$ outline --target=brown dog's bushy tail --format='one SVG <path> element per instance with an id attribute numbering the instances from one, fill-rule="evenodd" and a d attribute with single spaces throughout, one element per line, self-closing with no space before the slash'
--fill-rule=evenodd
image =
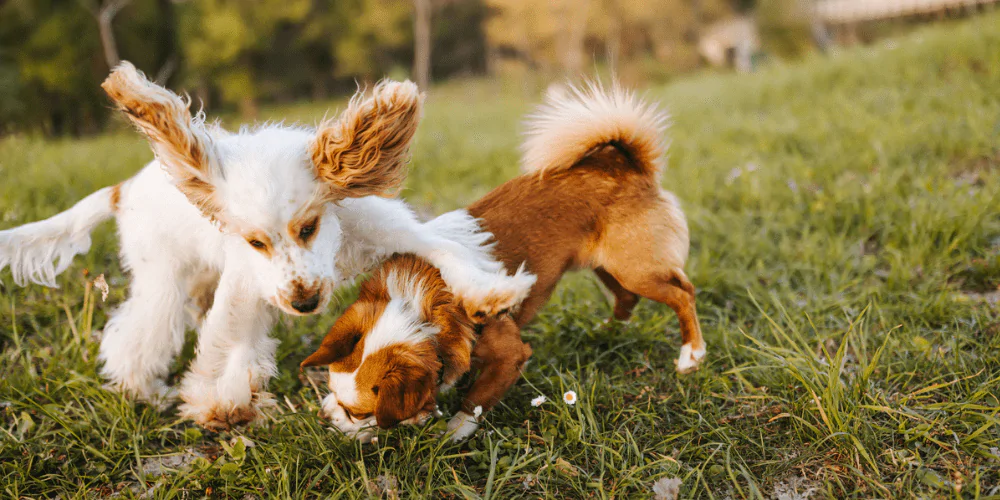
<path id="1" fill-rule="evenodd" d="M 606 146 L 616 147 L 630 159 L 631 164 L 656 179 L 663 168 L 666 147 L 663 141 L 668 119 L 668 115 L 614 82 L 609 90 L 594 81 L 582 87 L 569 86 L 550 89 L 543 104 L 527 120 L 526 138 L 523 145 L 522 170 L 527 173 L 548 172 L 569 169 L 585 157 Z"/>

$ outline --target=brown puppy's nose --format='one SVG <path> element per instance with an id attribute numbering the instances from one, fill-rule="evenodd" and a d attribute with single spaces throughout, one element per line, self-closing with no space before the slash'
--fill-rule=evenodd
<path id="1" fill-rule="evenodd" d="M 304 313 L 310 313 L 316 309 L 320 301 L 320 295 L 318 292 L 305 299 L 299 299 L 291 301 L 291 306 L 297 311 Z"/>

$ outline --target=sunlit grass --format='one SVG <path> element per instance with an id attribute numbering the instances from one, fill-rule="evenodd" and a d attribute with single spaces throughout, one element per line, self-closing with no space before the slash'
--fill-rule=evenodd
<path id="1" fill-rule="evenodd" d="M 152 496 L 364 497 L 397 494 L 401 497 L 648 497 L 659 478 L 682 478 L 682 496 L 713 498 L 773 497 L 793 489 L 819 498 L 1000 496 L 1000 323 L 989 294 L 1000 282 L 1000 16 L 929 28 L 876 47 L 862 47 L 748 75 L 702 75 L 647 92 L 672 112 L 671 155 L 663 186 L 678 194 L 688 215 L 693 239 L 689 273 L 699 290 L 698 308 L 709 347 L 708 363 L 696 374 L 679 377 L 672 372 L 679 342 L 675 317 L 665 306 L 643 302 L 630 323 L 603 323 L 611 311 L 594 277 L 571 274 L 525 335 L 535 352 L 524 377 L 471 442 L 454 446 L 437 438 L 445 423 L 381 433 L 374 447 L 343 440 L 317 417 L 319 394 L 296 371 L 341 307 L 321 317 L 287 320 L 278 326 L 280 375 L 271 383 L 280 403 L 261 427 L 215 435 L 103 390 L 96 369 L 97 337 L 109 310 L 123 299 L 127 279 L 118 267 L 113 225 L 100 227 L 92 250 L 61 277 L 61 289 L 14 288 L 7 271 L 0 278 L 0 494 L 5 497 L 140 494 L 155 486 Z M 471 79 L 447 84 L 430 92 L 404 197 L 426 216 L 466 205 L 517 172 L 519 122 L 541 89 Z M 73 142 L 15 138 L 0 142 L 0 227 L 5 228 L 57 213 L 97 188 L 124 180 L 153 156 L 141 138 L 125 129 L 110 135 Z M 310 124 L 343 105 L 337 101 L 263 110 L 262 117 Z M 112 286 L 108 303 L 102 303 L 85 283 L 102 272 Z M 580 395 L 574 407 L 561 402 L 567 389 Z M 537 408 L 529 402 L 540 393 L 549 400 Z M 255 445 L 230 444 L 236 434 Z M 176 371 L 191 357 L 190 346 Z"/>

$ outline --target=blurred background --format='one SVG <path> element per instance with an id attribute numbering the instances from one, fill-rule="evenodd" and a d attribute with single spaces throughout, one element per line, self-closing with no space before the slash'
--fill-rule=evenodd
<path id="1" fill-rule="evenodd" d="M 111 67 L 125 58 L 164 85 L 187 92 L 213 110 L 232 113 L 244 120 L 256 119 L 262 104 L 324 99 L 351 93 L 358 85 L 384 76 L 413 79 L 423 86 L 451 79 L 481 76 L 514 81 L 533 89 L 560 78 L 613 71 L 629 85 L 657 84 L 702 68 L 749 72 L 765 65 L 863 43 L 941 19 L 971 16 L 993 8 L 994 0 L 556 0 L 8 0 L 0 4 L 0 134 L 25 133 L 53 136 L 83 136 L 103 131 L 109 121 L 109 108 L 99 86 Z"/>

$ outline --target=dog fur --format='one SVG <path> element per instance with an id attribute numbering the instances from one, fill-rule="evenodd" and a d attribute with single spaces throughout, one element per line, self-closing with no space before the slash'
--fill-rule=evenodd
<path id="1" fill-rule="evenodd" d="M 548 299 L 564 272 L 574 269 L 592 269 L 615 297 L 614 318 L 626 321 L 641 296 L 670 306 L 679 316 L 682 344 L 676 366 L 682 374 L 696 369 L 706 353 L 695 308 L 695 290 L 683 270 L 690 246 L 687 224 L 676 197 L 659 187 L 665 151 L 662 140 L 667 116 L 616 85 L 607 90 L 594 84 L 583 89 L 573 88 L 552 97 L 530 118 L 522 165 L 525 174 L 502 185 L 467 208 L 494 237 L 493 252 L 511 271 L 525 266 L 538 278 L 528 298 L 509 316 L 487 320 L 473 348 L 469 365 L 476 375 L 459 411 L 448 425 L 455 439 L 464 439 L 476 430 L 482 411 L 491 409 L 519 377 L 521 369 L 531 354 L 531 348 L 521 340 L 520 332 Z M 336 425 L 359 436 L 356 420 L 343 425 L 341 392 L 364 392 L 366 380 L 356 378 L 345 384 L 340 364 L 343 356 L 354 356 L 349 339 L 358 338 L 361 345 L 378 322 L 408 323 L 385 317 L 394 311 L 387 309 L 346 330 L 334 326 L 323 345 L 340 344 L 341 349 L 320 350 L 302 364 L 331 364 L 331 393 L 323 407 Z M 393 356 L 418 359 L 413 363 L 436 367 L 430 357 L 439 357 L 445 374 L 465 366 L 452 360 L 464 360 L 465 343 L 440 343 L 436 350 L 453 350 L 442 355 L 429 348 L 430 338 L 417 343 L 401 341 L 393 344 Z M 436 387 L 428 386 L 426 373 L 404 382 L 408 404 L 396 403 L 392 424 L 427 411 Z M 411 314 L 410 326 L 397 327 L 397 338 L 409 338 L 416 329 L 430 337 L 440 320 L 425 314 L 418 323 Z M 395 359 L 373 360 L 369 372 L 387 373 Z M 396 269 L 395 280 L 417 279 Z M 372 280 L 385 279 L 387 273 L 379 273 Z M 365 284 L 376 288 L 385 284 Z M 419 295 L 410 302 L 420 303 Z M 381 428 L 384 420 L 375 418 Z"/>
<path id="2" fill-rule="evenodd" d="M 313 130 L 271 124 L 234 133 L 204 123 L 204 115 L 190 113 L 190 102 L 151 82 L 126 61 L 116 68 L 102 86 L 115 104 L 148 139 L 157 158 L 124 183 L 96 191 L 70 209 L 45 220 L 0 232 L 0 269 L 10 266 L 15 283 L 33 282 L 55 287 L 55 276 L 66 269 L 74 256 L 89 250 L 91 229 L 108 218 L 117 218 L 123 266 L 131 275 L 127 300 L 114 311 L 104 328 L 100 349 L 101 371 L 111 387 L 142 400 L 166 405 L 176 393 L 164 383 L 172 361 L 182 348 L 186 326 L 198 328 L 197 356 L 180 384 L 181 414 L 211 428 L 223 428 L 252 421 L 268 398 L 266 383 L 275 373 L 276 340 L 267 336 L 279 310 L 295 316 L 322 312 L 334 291 L 394 252 L 412 252 L 433 263 L 458 296 L 472 309 L 491 315 L 520 302 L 535 279 L 527 273 L 511 276 L 481 248 L 465 246 L 419 222 L 403 202 L 384 198 L 397 192 L 405 177 L 408 150 L 418 124 L 423 97 L 413 82 L 381 82 L 369 95 L 359 91 L 342 114 Z M 452 232 L 485 239 L 473 218 L 465 217 Z"/>

